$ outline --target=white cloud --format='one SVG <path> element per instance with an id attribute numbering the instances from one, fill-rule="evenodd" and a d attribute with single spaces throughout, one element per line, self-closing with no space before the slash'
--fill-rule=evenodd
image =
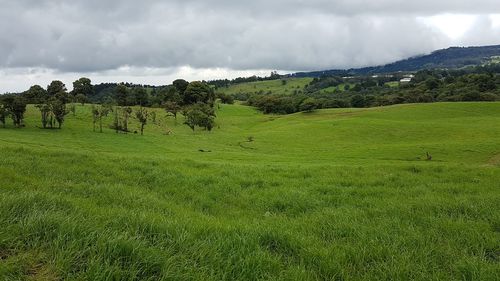
<path id="1" fill-rule="evenodd" d="M 21 90 L 29 83 L 62 77 L 93 76 L 95 81 L 110 79 L 149 83 L 168 80 L 173 76 L 191 75 L 192 79 L 234 77 L 228 69 L 239 70 L 243 73 L 259 73 L 254 69 L 298 70 L 296 71 L 357 67 L 386 63 L 451 45 L 482 44 L 500 43 L 498 33 L 500 18 L 500 7 L 497 0 L 433 0 L 411 1 L 389 0 L 372 1 L 360 0 L 259 0 L 251 1 L 217 0 L 206 1 L 196 0 L 145 0 L 141 1 L 125 0 L 76 0 L 72 1 L 54 0 L 0 0 L 0 69 L 4 69 L 0 82 L 0 91 Z M 36 75 L 12 74 L 10 69 L 45 69 Z M 126 73 L 127 65 L 135 74 Z"/>

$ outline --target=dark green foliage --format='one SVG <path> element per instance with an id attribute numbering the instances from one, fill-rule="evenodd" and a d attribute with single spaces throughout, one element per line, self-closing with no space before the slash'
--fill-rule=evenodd
<path id="1" fill-rule="evenodd" d="M 222 93 L 218 93 L 217 96 L 223 104 L 234 104 L 234 97 L 230 95 Z"/>
<path id="2" fill-rule="evenodd" d="M 2 123 L 2 126 L 5 127 L 6 123 L 6 119 L 9 115 L 9 113 L 6 107 L 3 103 L 0 102 L 0 123 Z"/>
<path id="3" fill-rule="evenodd" d="M 48 94 L 46 90 L 45 89 L 38 85 L 34 85 L 27 91 L 23 93 L 23 95 L 26 99 L 28 103 L 33 104 L 37 104 L 41 103 L 46 99 Z"/>
<path id="4" fill-rule="evenodd" d="M 27 102 L 25 98 L 19 95 L 8 94 L 3 96 L 1 100 L 2 106 L 1 112 L 2 111 L 0 119 L 4 120 L 2 123 L 5 123 L 5 119 L 9 114 L 13 122 L 14 126 L 18 127 L 18 128 L 23 126 L 24 114 L 26 111 Z"/>
<path id="5" fill-rule="evenodd" d="M 428 55 L 413 57 L 382 66 L 360 68 L 346 70 L 338 69 L 310 72 L 296 73 L 292 75 L 295 77 L 317 77 L 328 76 L 369 75 L 382 73 L 415 72 L 424 69 L 458 69 L 472 65 L 482 65 L 488 62 L 490 57 L 500 55 L 500 45 L 494 46 L 470 47 L 453 47 L 435 51 Z"/>
<path id="6" fill-rule="evenodd" d="M 354 96 L 351 99 L 351 104 L 353 107 L 360 108 L 366 107 L 367 103 L 367 102 L 364 96 L 359 94 Z"/>
<path id="7" fill-rule="evenodd" d="M 276 95 L 262 91 L 254 94 L 244 93 L 234 94 L 237 99 L 246 100 L 247 104 L 256 107 L 265 113 L 287 114 L 302 111 L 300 104 L 307 98 L 314 98 L 318 103 L 318 108 L 356 107 L 360 108 L 407 103 L 424 103 L 444 101 L 495 101 L 500 99 L 500 64 L 491 64 L 484 66 L 467 68 L 458 70 L 425 70 L 412 74 L 406 73 L 396 73 L 388 75 L 370 76 L 350 76 L 342 78 L 337 76 L 314 78 L 305 88 L 305 95 L 298 93 Z M 412 77 L 410 83 L 399 83 L 400 79 Z"/>
<path id="8" fill-rule="evenodd" d="M 92 96 L 94 93 L 94 88 L 91 83 L 91 79 L 83 77 L 73 82 L 73 89 L 71 93 L 74 97 L 81 95 L 88 97 Z"/>
<path id="9" fill-rule="evenodd" d="M 190 105 L 198 103 L 212 104 L 215 100 L 215 95 L 213 89 L 207 84 L 203 82 L 195 81 L 190 83 L 189 83 L 183 95 L 183 101 L 184 105 Z"/>
<path id="10" fill-rule="evenodd" d="M 270 73 L 270 76 L 264 77 L 253 76 L 249 77 L 239 77 L 232 80 L 226 79 L 224 79 L 208 81 L 208 84 L 213 86 L 217 89 L 224 87 L 227 87 L 231 85 L 235 85 L 239 84 L 246 83 L 261 81 L 268 81 L 281 79 L 283 76 L 279 74 L 275 71 L 274 71 Z"/>
<path id="11" fill-rule="evenodd" d="M 252 106 L 256 106 L 258 109 L 267 114 L 273 113 L 282 114 L 288 114 L 293 113 L 298 111 L 298 106 L 302 100 L 296 97 L 294 98 L 289 96 L 273 95 L 265 95 L 263 96 L 254 96 L 247 101 L 247 105 L 248 104 Z"/>
<path id="12" fill-rule="evenodd" d="M 121 106 L 125 106 L 129 103 L 127 101 L 129 94 L 129 88 L 123 84 L 119 84 L 114 90 L 114 98 L 116 102 L 117 105 Z"/>
<path id="13" fill-rule="evenodd" d="M 58 128 L 60 129 L 61 128 L 63 123 L 64 123 L 65 117 L 68 113 L 68 111 L 66 108 L 66 104 L 60 99 L 52 99 L 49 104 L 50 104 L 52 113 L 53 113 L 55 121 L 58 123 Z"/>
<path id="14" fill-rule="evenodd" d="M 48 102 L 46 103 L 42 103 L 37 105 L 37 106 L 39 109 L 41 114 L 41 118 L 42 126 L 44 129 L 48 127 L 48 126 L 52 127 L 53 125 L 52 119 L 53 120 L 51 108 L 50 104 Z"/>
<path id="15" fill-rule="evenodd" d="M 75 116 L 76 112 L 76 106 L 73 104 L 70 105 L 68 111 L 66 104 L 70 99 L 65 86 L 62 82 L 57 80 L 48 85 L 46 92 L 37 85 L 31 87 L 25 94 L 29 97 L 32 102 L 36 103 L 36 107 L 40 110 L 41 118 L 42 128 L 54 128 L 56 122 L 58 128 L 61 128 L 67 114 L 71 111 Z M 73 100 L 75 96 L 71 96 Z"/>
<path id="16" fill-rule="evenodd" d="M 172 85 L 174 86 L 178 93 L 182 96 L 186 90 L 189 84 L 190 83 L 185 80 L 181 79 L 176 79 L 178 80 L 173 81 Z"/>
<path id="17" fill-rule="evenodd" d="M 85 105 L 86 102 L 88 102 L 88 100 L 87 96 L 86 96 L 82 94 L 77 94 L 75 97 L 75 101 L 81 104 L 82 106 Z"/>
<path id="18" fill-rule="evenodd" d="M 56 80 L 54 82 L 53 80 L 49 86 L 48 84 L 47 91 L 48 98 L 54 98 L 59 100 L 65 103 L 69 102 L 70 100 L 65 84 L 60 81 Z"/>
<path id="19" fill-rule="evenodd" d="M 303 112 L 311 112 L 317 109 L 318 109 L 319 106 L 317 100 L 313 98 L 306 98 L 299 106 L 299 110 Z"/>
<path id="20" fill-rule="evenodd" d="M 197 104 L 187 109 L 184 115 L 186 119 L 184 123 L 194 131 L 196 126 L 201 127 L 209 131 L 213 129 L 215 122 L 215 113 L 212 107 L 205 104 Z"/>
<path id="21" fill-rule="evenodd" d="M 144 88 L 140 87 L 142 88 L 134 88 L 133 93 L 135 100 L 133 103 L 129 103 L 129 105 L 134 105 L 147 106 L 149 103 L 150 98 L 147 92 Z"/>

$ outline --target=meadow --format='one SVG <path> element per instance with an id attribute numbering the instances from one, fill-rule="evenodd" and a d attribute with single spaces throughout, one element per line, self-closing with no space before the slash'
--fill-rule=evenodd
<path id="1" fill-rule="evenodd" d="M 182 115 L 177 121 L 157 109 L 157 124 L 147 124 L 144 134 L 118 134 L 108 128 L 102 133 L 93 132 L 90 106 L 78 106 L 76 116 L 69 115 L 61 130 L 40 130 L 39 112 L 32 105 L 28 109 L 25 128 L 0 128 L 0 280 L 498 280 L 500 273 L 500 102 L 485 103 L 453 103 L 411 104 L 363 109 L 332 109 L 281 116 L 261 114 L 253 108 L 240 105 L 221 105 L 217 112 L 217 125 L 211 133 L 197 129 L 194 133 L 184 125 Z"/>
<path id="2" fill-rule="evenodd" d="M 258 92 L 266 93 L 271 92 L 274 94 L 283 94 L 285 95 L 292 94 L 296 91 L 303 91 L 305 86 L 306 86 L 314 79 L 310 78 L 288 78 L 284 80 L 287 84 L 283 84 L 284 81 L 279 79 L 275 80 L 263 81 L 259 81 L 246 83 L 234 84 L 227 87 L 223 87 L 217 90 L 223 93 L 227 94 L 232 95 L 240 93 L 260 93 Z"/>

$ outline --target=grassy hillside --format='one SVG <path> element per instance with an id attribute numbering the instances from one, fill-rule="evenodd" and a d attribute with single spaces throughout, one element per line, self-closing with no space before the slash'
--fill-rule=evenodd
<path id="1" fill-rule="evenodd" d="M 323 110 L 313 113 L 265 117 L 250 107 L 223 105 L 218 112 L 218 127 L 211 133 L 191 129 L 157 111 L 163 125 L 147 125 L 144 136 L 117 134 L 107 128 L 103 134 L 92 132 L 90 107 L 78 107 L 77 117 L 69 116 L 62 130 L 38 130 L 38 112 L 31 106 L 24 129 L 0 129 L 0 280 L 378 280 L 496 280 L 500 274 L 500 103 L 435 103 L 364 109 Z M 425 161 L 427 151 L 432 155 L 432 161 Z"/>
<path id="2" fill-rule="evenodd" d="M 500 56 L 500 45 L 493 45 L 491 46 L 467 47 L 452 47 L 445 49 L 438 50 L 426 55 L 417 56 L 391 63 L 386 65 L 344 70 L 338 69 L 309 72 L 301 72 L 293 74 L 296 77 L 320 77 L 326 75 L 333 75 L 344 76 L 348 74 L 360 75 L 417 71 L 427 69 L 455 69 L 464 67 L 481 65 L 493 58 Z"/>
<path id="3" fill-rule="evenodd" d="M 303 91 L 305 86 L 309 84 L 312 80 L 312 78 L 288 78 L 284 80 L 287 84 L 283 84 L 283 80 L 273 80 L 244 83 L 232 85 L 228 87 L 223 87 L 217 91 L 228 94 L 249 93 L 258 93 L 261 91 L 265 93 L 271 92 L 275 94 L 291 94 L 295 91 Z"/>

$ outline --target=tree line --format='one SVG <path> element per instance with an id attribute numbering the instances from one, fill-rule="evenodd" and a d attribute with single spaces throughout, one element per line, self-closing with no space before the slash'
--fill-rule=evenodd
<path id="1" fill-rule="evenodd" d="M 256 107 L 264 113 L 287 114 L 303 111 L 310 111 L 323 108 L 371 107 L 407 103 L 417 103 L 463 101 L 500 101 L 500 64 L 493 64 L 483 66 L 467 68 L 458 70 L 427 70 L 416 72 L 409 83 L 398 83 L 405 74 L 399 73 L 381 76 L 363 76 L 349 77 L 327 76 L 316 78 L 302 89 L 297 89 L 289 94 L 274 94 L 270 92 L 240 93 L 234 96 L 248 105 Z"/>
<path id="2" fill-rule="evenodd" d="M 148 120 L 156 122 L 156 112 L 147 108 L 152 106 L 163 109 L 165 113 L 176 119 L 180 113 L 184 116 L 184 124 L 194 130 L 197 126 L 211 132 L 215 125 L 215 105 L 218 98 L 225 103 L 233 103 L 232 97 L 225 95 L 216 95 L 213 87 L 204 82 L 197 81 L 189 82 L 178 78 L 170 85 L 156 88 L 153 92 L 150 87 L 142 87 L 131 84 L 110 84 L 104 89 L 111 89 L 101 101 L 93 102 L 91 110 L 92 114 L 93 130 L 103 132 L 103 121 L 112 113 L 113 121 L 108 127 L 118 132 L 130 133 L 129 123 L 133 119 L 139 123 L 139 130 L 142 135 Z M 102 85 L 93 86 L 89 78 L 81 78 L 73 82 L 73 90 L 69 92 L 63 82 L 56 80 L 52 82 L 45 88 L 35 85 L 23 93 L 0 95 L 0 121 L 5 128 L 6 118 L 11 117 L 15 126 L 24 127 L 24 115 L 28 104 L 33 104 L 40 111 L 40 121 L 42 129 L 61 129 L 68 114 L 76 115 L 76 104 L 84 104 L 92 101 L 96 94 L 96 89 L 103 90 Z"/>

